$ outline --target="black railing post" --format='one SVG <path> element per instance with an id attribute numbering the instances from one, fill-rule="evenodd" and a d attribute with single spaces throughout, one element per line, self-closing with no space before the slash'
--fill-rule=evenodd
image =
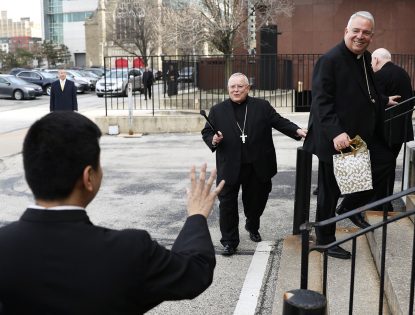
<path id="1" fill-rule="evenodd" d="M 308 275 L 309 253 L 309 241 L 310 231 L 307 225 L 303 225 L 301 229 L 301 265 L 300 286 L 301 289 L 307 289 L 308 287 Z"/>
<path id="2" fill-rule="evenodd" d="M 312 154 L 304 150 L 303 147 L 298 147 L 297 150 L 296 173 L 295 192 L 294 208 L 293 229 L 293 234 L 295 235 L 300 233 L 300 225 L 306 222 L 308 222 L 309 218 L 310 202 L 311 178 L 312 164 Z"/>
<path id="3" fill-rule="evenodd" d="M 305 314 L 316 315 L 326 315 L 326 308 L 327 304 L 325 296 L 315 291 L 299 289 L 295 289 L 284 293 L 284 297 L 283 310 L 282 315 L 301 315 Z"/>

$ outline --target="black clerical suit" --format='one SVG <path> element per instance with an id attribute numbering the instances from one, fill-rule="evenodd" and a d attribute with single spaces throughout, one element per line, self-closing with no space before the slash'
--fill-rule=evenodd
<path id="1" fill-rule="evenodd" d="M 217 130 L 221 131 L 224 139 L 216 146 L 211 145 L 214 133 L 208 123 L 202 131 L 203 139 L 212 152 L 216 152 L 217 183 L 224 179 L 226 184 L 218 196 L 220 203 L 220 227 L 222 235 L 221 241 L 222 245 L 231 245 L 234 249 L 239 245 L 238 214 L 238 192 L 242 185 L 242 199 L 246 221 L 246 226 L 249 231 L 258 231 L 260 224 L 260 218 L 266 205 L 271 187 L 271 179 L 277 172 L 276 154 L 272 136 L 272 127 L 286 135 L 297 140 L 301 139 L 296 132 L 300 127 L 279 115 L 268 101 L 248 96 L 244 103 L 236 104 L 229 99 L 212 107 L 209 113 L 209 118 Z M 241 142 L 243 134 L 246 135 L 245 143 Z"/>
<path id="2" fill-rule="evenodd" d="M 379 92 L 385 96 L 401 95 L 399 102 L 405 101 L 413 96 L 413 90 L 411 84 L 411 80 L 408 74 L 405 70 L 391 62 L 388 62 L 383 65 L 381 69 L 375 72 L 375 79 L 379 89 Z M 403 143 L 413 140 L 414 136 L 412 121 L 412 111 L 407 114 L 396 118 L 385 123 L 385 134 L 386 140 L 396 160 L 401 149 Z M 385 119 L 388 119 L 411 110 L 414 106 L 414 102 L 408 102 L 408 103 L 396 106 L 386 111 Z M 393 194 L 395 178 L 395 170 L 393 170 L 389 177 L 388 184 L 384 191 L 380 191 L 376 193 L 376 200 Z M 391 205 L 388 205 L 388 210 L 392 210 Z"/>
<path id="3" fill-rule="evenodd" d="M 49 210 L 27 209 L 19 220 L 0 229 L 0 300 L 3 304 L 5 314 L 109 314 L 142 314 L 163 301 L 195 298 L 211 284 L 215 265 L 215 253 L 205 217 L 199 214 L 188 217 L 171 250 L 166 249 L 153 240 L 146 231 L 133 229 L 115 230 L 93 225 L 84 210 Z"/>
<path id="4" fill-rule="evenodd" d="M 147 99 L 147 94 L 149 98 L 150 99 L 151 99 L 152 93 L 152 87 L 154 80 L 154 76 L 152 71 L 150 70 L 145 70 L 143 73 L 142 79 L 143 83 L 145 99 Z"/>
<path id="5" fill-rule="evenodd" d="M 385 142 L 383 133 L 384 119 L 384 102 L 378 95 L 371 67 L 371 58 L 370 53 L 366 51 L 360 58 L 351 52 L 342 41 L 319 59 L 314 68 L 312 84 L 312 102 L 307 136 L 304 143 L 304 149 L 318 156 L 319 160 L 317 209 L 316 220 L 321 221 L 333 217 L 340 194 L 333 172 L 332 155 L 340 153 L 334 149 L 333 138 L 345 132 L 352 138 L 358 135 L 366 142 L 370 151 L 373 185 L 375 189 L 385 184 L 387 172 L 394 167 L 394 159 Z M 363 205 L 370 201 L 373 195 L 373 190 L 346 195 L 342 203 L 346 209 L 351 210 Z M 335 224 L 327 228 L 316 230 L 318 244 L 326 244 L 335 241 Z M 366 75 L 363 67 L 366 64 Z"/>
<path id="6" fill-rule="evenodd" d="M 66 78 L 63 91 L 60 84 L 60 80 L 53 82 L 51 86 L 50 105 L 50 111 L 65 110 L 74 111 L 78 110 L 77 98 L 75 85 L 73 81 L 67 79 Z"/>

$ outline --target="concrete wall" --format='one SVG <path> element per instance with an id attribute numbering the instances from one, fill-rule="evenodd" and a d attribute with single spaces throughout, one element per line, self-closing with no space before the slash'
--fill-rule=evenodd
<path id="1" fill-rule="evenodd" d="M 191 132 L 200 132 L 203 128 L 205 124 L 205 121 L 203 117 L 197 113 L 192 114 L 177 116 L 173 115 L 155 116 L 133 116 L 132 125 L 132 131 L 135 133 L 169 133 L 178 132 L 182 133 Z M 103 133 L 107 135 L 110 125 L 118 125 L 119 127 L 120 133 L 128 133 L 130 129 L 129 120 L 129 116 L 102 116 L 100 117 L 95 117 L 95 122 Z"/>

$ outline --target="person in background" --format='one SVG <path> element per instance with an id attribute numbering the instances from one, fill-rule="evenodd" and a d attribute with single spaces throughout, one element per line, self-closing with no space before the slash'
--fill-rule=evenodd
<path id="1" fill-rule="evenodd" d="M 218 173 L 217 181 L 225 180 L 225 185 L 219 196 L 221 243 L 224 247 L 223 255 L 228 256 L 235 254 L 240 241 L 239 232 L 238 197 L 239 191 L 242 186 L 242 201 L 246 218 L 245 227 L 249 234 L 250 239 L 254 242 L 260 242 L 262 238 L 259 232 L 260 226 L 260 218 L 265 208 L 272 185 L 271 179 L 277 172 L 276 154 L 272 134 L 273 128 L 294 139 L 299 140 L 306 136 L 306 132 L 295 124 L 278 114 L 268 101 L 248 96 L 250 89 L 248 78 L 243 73 L 233 73 L 228 80 L 228 87 L 229 99 L 213 106 L 209 113 L 209 119 L 218 131 L 217 135 L 208 122 L 201 132 L 204 141 L 212 152 L 216 152 L 216 165 Z"/>
<path id="2" fill-rule="evenodd" d="M 26 180 L 35 197 L 35 204 L 28 207 L 19 220 L 0 228 L 0 300 L 5 314 L 142 314 L 164 301 L 170 300 L 193 299 L 211 285 L 216 262 L 214 249 L 207 223 L 214 201 L 224 185 L 223 181 L 212 190 L 216 175 L 215 169 L 207 179 L 205 163 L 202 167 L 198 179 L 193 166 L 190 172 L 190 184 L 187 195 L 187 218 L 170 251 L 151 239 L 148 231 L 135 229 L 116 230 L 92 224 L 85 209 L 99 191 L 103 175 L 100 160 L 100 130 L 92 121 L 78 113 L 69 111 L 57 111 L 44 116 L 30 127 L 23 143 L 23 162 Z"/>
<path id="3" fill-rule="evenodd" d="M 391 54 L 386 48 L 378 48 L 372 54 L 372 67 L 375 74 L 375 79 L 379 88 L 379 92 L 385 97 L 392 95 L 400 95 L 399 101 L 402 102 L 413 96 L 413 89 L 411 84 L 411 80 L 407 72 L 402 68 L 392 62 Z M 405 113 L 406 114 L 386 122 L 384 127 L 386 140 L 396 160 L 404 143 L 414 140 L 414 136 L 412 120 L 412 110 L 415 106 L 413 101 L 398 106 L 386 112 L 385 119 L 393 118 L 395 116 Z M 386 187 L 377 191 L 375 198 L 377 200 L 389 196 L 393 194 L 395 179 L 395 169 L 390 174 Z M 393 211 L 392 203 L 389 203 L 385 205 L 387 211 Z"/>
<path id="4" fill-rule="evenodd" d="M 169 68 L 166 74 L 167 80 L 167 88 L 168 96 L 177 95 L 178 93 L 178 76 L 179 76 L 178 72 L 175 68 L 173 64 L 171 64 L 170 63 Z"/>
<path id="5" fill-rule="evenodd" d="M 66 73 L 65 69 L 59 69 L 58 76 L 59 80 L 53 82 L 51 86 L 50 105 L 50 111 L 63 111 L 61 110 L 70 111 L 77 111 L 78 109 L 77 97 L 76 92 L 76 88 L 74 82 L 66 79 Z"/>
<path id="6" fill-rule="evenodd" d="M 153 72 L 148 68 L 150 67 L 146 67 L 142 77 L 143 84 L 144 90 L 145 100 L 147 100 L 147 96 L 148 94 L 148 98 L 151 99 L 152 93 L 152 86 L 154 82 L 154 77 Z"/>

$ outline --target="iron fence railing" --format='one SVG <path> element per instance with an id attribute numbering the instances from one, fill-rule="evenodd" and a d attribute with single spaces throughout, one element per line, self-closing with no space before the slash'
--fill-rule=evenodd
<path id="1" fill-rule="evenodd" d="M 309 253 L 312 251 L 318 251 L 323 253 L 323 295 L 327 295 L 328 277 L 328 249 L 338 246 L 347 242 L 352 242 L 350 283 L 349 292 L 349 314 L 353 314 L 353 306 L 355 290 L 355 282 L 356 246 L 356 241 L 358 237 L 382 228 L 381 256 L 380 267 L 380 281 L 378 307 L 378 314 L 382 315 L 383 311 L 385 284 L 386 256 L 387 230 L 388 224 L 392 223 L 415 214 L 415 209 L 410 209 L 397 215 L 389 217 L 386 209 L 383 213 L 383 220 L 368 227 L 360 230 L 342 239 L 326 245 L 314 245 L 310 246 L 310 232 L 314 229 L 324 227 L 338 222 L 360 213 L 376 208 L 394 200 L 415 193 L 415 187 L 413 187 L 393 195 L 348 212 L 326 220 L 318 222 L 309 222 L 305 223 L 300 227 L 302 238 L 301 269 L 301 289 L 307 289 L 308 285 L 308 273 Z M 409 298 L 408 304 L 409 314 L 413 314 L 415 276 L 415 224 L 414 226 L 414 236 L 412 242 L 412 262 L 406 262 L 411 264 L 410 284 L 407 289 Z M 360 294 L 365 294 L 365 292 L 360 292 Z"/>
<path id="2" fill-rule="evenodd" d="M 263 54 L 261 55 L 235 55 L 231 56 L 217 55 L 171 55 L 149 56 L 144 59 L 134 56 L 110 56 L 104 57 L 104 66 L 106 71 L 113 69 L 124 69 L 125 73 L 133 69 L 143 70 L 145 63 L 152 69 L 156 79 L 152 88 L 152 98 L 146 101 L 139 90 L 133 91 L 133 109 L 140 110 L 162 111 L 166 110 L 181 111 L 209 109 L 215 104 L 222 101 L 228 97 L 226 87 L 229 74 L 236 72 L 242 72 L 248 76 L 251 86 L 251 96 L 267 99 L 276 108 L 284 107 L 294 111 L 309 111 L 311 100 L 312 75 L 315 64 L 321 54 Z M 109 91 L 104 94 L 106 110 L 124 110 L 128 108 L 128 102 L 125 96 L 127 94 Z M 394 62 L 404 68 L 410 75 L 413 87 L 415 82 L 415 55 L 408 55 L 398 54 L 393 56 Z M 126 82 L 123 87 L 126 91 Z"/>

